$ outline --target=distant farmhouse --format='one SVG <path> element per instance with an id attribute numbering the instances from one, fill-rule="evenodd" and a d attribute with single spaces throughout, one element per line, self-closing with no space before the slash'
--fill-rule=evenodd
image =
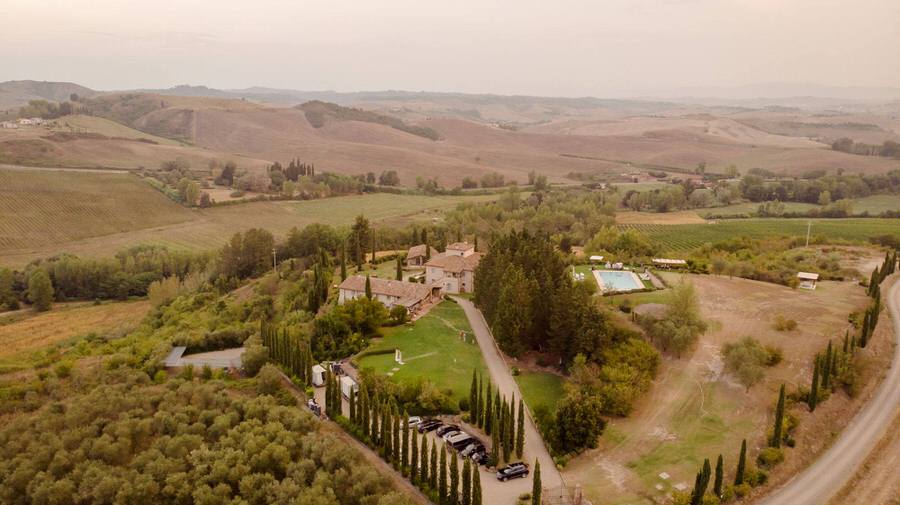
<path id="1" fill-rule="evenodd" d="M 482 254 L 475 252 L 474 245 L 464 242 L 458 242 L 448 245 L 445 252 L 432 257 L 425 265 L 426 269 L 426 285 L 440 285 L 444 292 L 453 294 L 474 292 L 474 273 Z"/>
<path id="2" fill-rule="evenodd" d="M 426 253 L 426 245 L 422 244 L 411 247 L 407 253 L 406 260 L 406 265 L 409 267 L 418 267 L 422 266 L 427 262 Z M 433 258 L 439 254 L 435 248 L 429 246 L 430 253 L 427 257 Z"/>
<path id="3" fill-rule="evenodd" d="M 410 314 L 414 313 L 434 300 L 439 299 L 441 295 L 441 285 L 434 285 L 369 277 L 373 298 L 381 302 L 389 309 L 399 305 L 405 307 Z M 339 286 L 339 304 L 365 295 L 366 277 L 357 275 L 347 277 Z"/>
<path id="4" fill-rule="evenodd" d="M 10 121 L 2 121 L 4 122 L 0 122 L 0 129 L 17 129 L 19 125 L 14 122 Z"/>

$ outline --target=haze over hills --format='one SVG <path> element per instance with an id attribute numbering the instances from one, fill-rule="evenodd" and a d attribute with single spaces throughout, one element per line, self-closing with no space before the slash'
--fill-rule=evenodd
<path id="1" fill-rule="evenodd" d="M 811 109 L 777 106 L 755 107 L 654 100 L 539 97 L 393 91 L 344 93 L 297 91 L 256 87 L 242 90 L 219 90 L 202 86 L 180 86 L 165 90 L 98 92 L 69 83 L 0 82 L 8 101 L 33 99 L 64 100 L 74 91 L 84 98 L 77 103 L 80 111 L 91 116 L 66 116 L 56 119 L 52 128 L 69 135 L 48 135 L 41 129 L 0 130 L 0 162 L 31 165 L 139 168 L 182 156 L 198 167 L 214 159 L 233 159 L 246 169 L 261 169 L 271 162 L 298 158 L 326 170 L 348 174 L 397 170 L 404 185 L 413 185 L 417 177 L 435 178 L 445 187 L 457 186 L 466 177 L 477 178 L 494 171 L 513 181 L 523 182 L 530 171 L 542 172 L 558 182 L 626 174 L 642 170 L 691 172 L 701 163 L 713 172 L 734 164 L 741 171 L 756 167 L 795 175 L 814 169 L 875 173 L 898 168 L 896 159 L 856 155 L 830 150 L 832 141 L 844 137 L 873 145 L 900 140 L 900 114 L 891 103 L 849 102 L 845 99 L 821 99 L 840 109 L 817 106 Z"/>

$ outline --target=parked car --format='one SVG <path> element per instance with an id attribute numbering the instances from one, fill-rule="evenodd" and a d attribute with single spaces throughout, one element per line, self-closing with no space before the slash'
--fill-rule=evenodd
<path id="1" fill-rule="evenodd" d="M 472 461 L 478 465 L 482 465 L 487 463 L 490 457 L 490 453 L 487 452 L 486 449 L 476 450 L 469 457 Z"/>
<path id="2" fill-rule="evenodd" d="M 449 430 L 451 431 L 446 431 L 441 437 L 442 440 L 447 441 L 456 436 L 463 434 L 464 433 L 458 430 Z"/>
<path id="3" fill-rule="evenodd" d="M 467 441 L 468 445 L 460 451 L 460 457 L 468 457 L 478 451 L 484 451 L 484 446 L 481 442 L 476 439 Z"/>
<path id="4" fill-rule="evenodd" d="M 459 426 L 457 425 L 446 425 L 437 430 L 436 434 L 440 437 L 442 437 L 447 433 L 451 431 L 459 431 Z"/>
<path id="5" fill-rule="evenodd" d="M 314 399 L 308 399 L 307 404 L 308 408 L 317 416 L 321 416 L 321 409 Z"/>
<path id="6" fill-rule="evenodd" d="M 461 433 L 447 440 L 447 442 L 454 450 L 459 451 L 466 447 L 475 440 L 471 435 L 465 433 Z"/>
<path id="7" fill-rule="evenodd" d="M 426 421 L 422 423 L 417 426 L 417 430 L 422 433 L 433 431 L 441 427 L 443 423 L 437 420 L 429 420 L 431 421 Z"/>
<path id="8" fill-rule="evenodd" d="M 413 416 L 408 418 L 408 425 L 411 427 L 417 426 L 423 422 L 422 418 L 418 416 Z"/>
<path id="9" fill-rule="evenodd" d="M 516 462 L 499 469 L 497 472 L 497 479 L 502 482 L 514 478 L 525 478 L 529 473 L 528 465 L 523 462 Z"/>

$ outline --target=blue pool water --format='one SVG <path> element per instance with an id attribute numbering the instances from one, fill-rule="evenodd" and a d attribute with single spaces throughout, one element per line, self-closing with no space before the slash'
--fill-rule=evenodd
<path id="1" fill-rule="evenodd" d="M 610 291 L 627 291 L 641 289 L 645 286 L 637 282 L 633 273 L 624 271 L 604 271 L 596 271 L 601 279 L 605 290 Z"/>

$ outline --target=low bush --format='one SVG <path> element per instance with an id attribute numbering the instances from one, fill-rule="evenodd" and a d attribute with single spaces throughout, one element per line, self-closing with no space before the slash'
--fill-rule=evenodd
<path id="1" fill-rule="evenodd" d="M 757 464 L 763 468 L 771 468 L 782 462 L 785 458 L 783 452 L 780 448 L 768 447 L 761 451 L 757 457 Z"/>

